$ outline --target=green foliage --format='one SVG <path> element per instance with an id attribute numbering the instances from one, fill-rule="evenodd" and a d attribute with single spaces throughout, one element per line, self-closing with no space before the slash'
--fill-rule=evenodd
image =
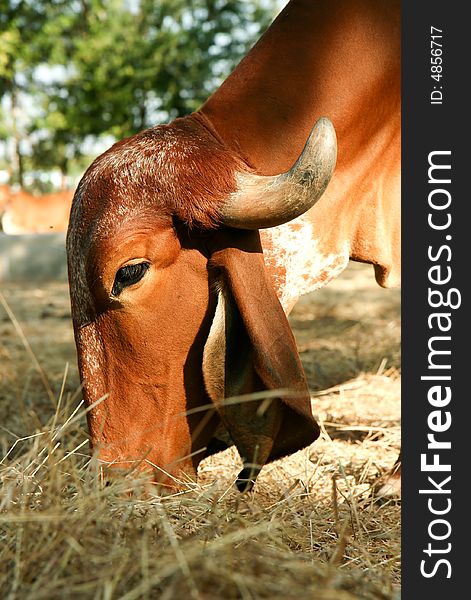
<path id="1" fill-rule="evenodd" d="M 47 168 L 54 164 L 66 172 L 70 160 L 81 156 L 84 141 L 106 135 L 122 138 L 158 122 L 186 114 L 198 108 L 243 56 L 275 15 L 277 0 L 254 1 L 242 0 L 90 0 L 0 0 L 0 84 L 0 91 L 9 94 L 20 88 L 34 99 L 33 117 L 29 119 L 27 131 L 32 147 L 30 162 L 36 167 Z M 0 116 L 0 137 L 5 126 Z M 37 68 L 48 64 L 49 70 Z"/>

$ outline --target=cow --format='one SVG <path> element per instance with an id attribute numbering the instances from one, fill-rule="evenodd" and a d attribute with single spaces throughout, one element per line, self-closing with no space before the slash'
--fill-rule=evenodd
<path id="1" fill-rule="evenodd" d="M 3 212 L 4 208 L 8 201 L 11 193 L 10 190 L 10 186 L 7 184 L 0 184 L 0 216 Z"/>
<path id="2" fill-rule="evenodd" d="M 251 489 L 262 465 L 309 445 L 319 436 L 319 428 L 312 414 L 308 386 L 287 317 L 299 296 L 325 285 L 344 270 L 350 259 L 373 264 L 377 282 L 384 287 L 398 284 L 400 271 L 399 210 L 400 184 L 400 4 L 398 0 L 291 0 L 250 52 L 198 111 L 118 142 L 93 162 L 80 182 L 74 198 L 67 237 L 68 264 L 73 323 L 92 448 L 103 465 L 149 469 L 155 481 L 170 488 L 195 477 L 199 462 L 229 441 L 236 445 L 244 465 L 236 483 L 240 491 Z"/>
<path id="3" fill-rule="evenodd" d="M 7 185 L 1 185 L 0 190 L 1 229 L 7 234 L 17 234 L 67 232 L 69 217 L 74 191 L 67 190 L 36 196 L 24 190 L 14 191 Z"/>

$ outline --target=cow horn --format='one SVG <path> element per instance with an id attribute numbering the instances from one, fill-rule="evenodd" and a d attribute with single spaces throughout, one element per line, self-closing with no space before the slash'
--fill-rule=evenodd
<path id="1" fill-rule="evenodd" d="M 264 176 L 248 173 L 237 173 L 238 188 L 230 197 L 219 213 L 221 223 L 231 227 L 243 229 L 256 229 L 276 226 L 288 222 L 309 210 L 324 192 L 332 176 L 336 164 L 337 147 L 335 130 L 330 120 L 324 117 L 316 122 L 300 156 L 290 170 L 277 176 Z"/>

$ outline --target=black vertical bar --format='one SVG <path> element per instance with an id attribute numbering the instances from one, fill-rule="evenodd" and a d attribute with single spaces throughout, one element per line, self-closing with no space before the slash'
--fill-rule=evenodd
<path id="1" fill-rule="evenodd" d="M 469 411 L 470 389 L 467 364 L 470 356 L 471 324 L 467 312 L 469 304 L 464 286 L 470 269 L 471 252 L 466 242 L 471 241 L 469 211 L 471 200 L 466 178 L 471 172 L 468 86 L 470 78 L 470 24 L 465 15 L 466 3 L 431 0 L 426 2 L 402 1 L 402 171 L 403 239 L 402 334 L 403 360 L 402 415 L 403 429 L 403 537 L 402 541 L 403 595 L 404 600 L 465 598 L 469 595 L 468 575 L 469 503 L 467 460 L 471 453 L 468 444 L 471 440 Z M 451 442 L 451 448 L 427 448 L 433 433 L 435 441 Z M 429 465 L 435 460 L 450 471 L 431 471 Z M 452 168 L 431 170 L 429 183 L 429 161 Z M 430 345 L 433 350 L 451 350 L 450 354 L 431 354 Z M 421 462 L 421 455 L 425 455 L 425 469 Z M 448 391 L 452 397 L 446 402 Z"/>

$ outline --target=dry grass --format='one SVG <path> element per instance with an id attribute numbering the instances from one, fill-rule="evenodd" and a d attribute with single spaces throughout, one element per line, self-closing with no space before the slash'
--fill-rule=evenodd
<path id="1" fill-rule="evenodd" d="M 16 330 L 10 317 L 0 309 L 0 484 L 0 597 L 9 599 L 74 598 L 100 599 L 261 598 L 339 600 L 399 598 L 400 508 L 395 502 L 380 504 L 372 500 L 371 487 L 395 460 L 399 444 L 399 293 L 376 288 L 370 269 L 357 264 L 327 288 L 300 301 L 291 320 L 313 392 L 313 408 L 323 428 L 322 438 L 305 450 L 263 469 L 254 492 L 243 497 L 232 486 L 241 464 L 233 449 L 202 461 L 198 483 L 189 482 L 185 493 L 160 499 L 144 481 L 130 477 L 105 485 L 88 453 L 83 406 L 77 409 L 80 401 L 66 286 L 52 283 L 41 290 L 13 285 L 3 292 L 19 323 Z M 26 339 L 46 376 L 40 373 L 24 343 Z"/>

